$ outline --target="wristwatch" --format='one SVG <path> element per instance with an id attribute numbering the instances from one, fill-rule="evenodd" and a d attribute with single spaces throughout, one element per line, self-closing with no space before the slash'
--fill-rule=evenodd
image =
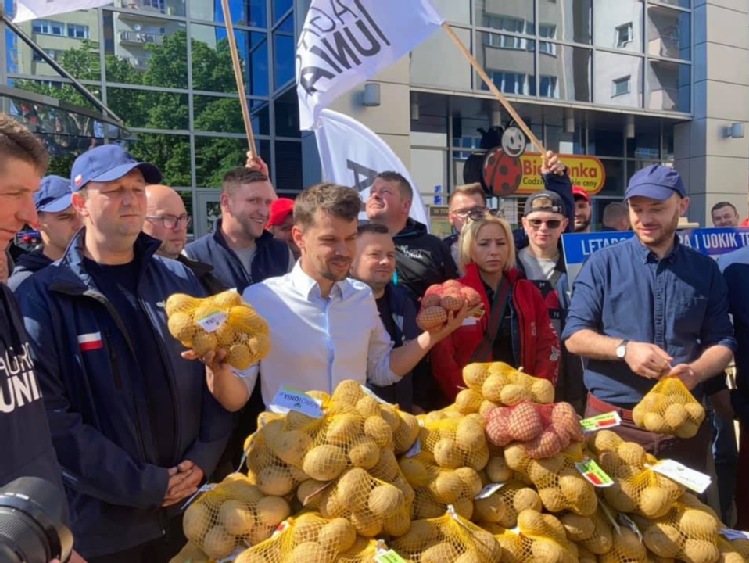
<path id="1" fill-rule="evenodd" d="M 626 352 L 626 349 L 629 342 L 629 340 L 625 339 L 620 342 L 616 349 L 616 355 L 618 359 L 623 360 L 624 360 Z"/>

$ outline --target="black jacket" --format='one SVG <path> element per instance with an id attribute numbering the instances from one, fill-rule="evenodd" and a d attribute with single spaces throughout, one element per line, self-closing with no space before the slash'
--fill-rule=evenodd
<path id="1" fill-rule="evenodd" d="M 14 266 L 10 277 L 7 283 L 11 290 L 16 291 L 21 284 L 33 274 L 45 268 L 54 262 L 39 250 L 31 252 L 25 253 L 20 256 Z"/>
<path id="2" fill-rule="evenodd" d="M 441 239 L 428 233 L 425 225 L 409 218 L 405 228 L 393 237 L 397 253 L 396 272 L 398 285 L 406 287 L 416 299 L 422 297 L 429 286 L 442 283 L 449 279 L 454 279 L 458 277 L 457 268 L 447 248 Z"/>
<path id="3" fill-rule="evenodd" d="M 228 245 L 221 231 L 221 219 L 219 219 L 214 233 L 206 235 L 185 246 L 185 253 L 189 258 L 212 266 L 214 275 L 227 287 L 236 289 L 241 294 L 247 286 L 263 281 L 268 278 L 284 275 L 289 272 L 289 248 L 287 244 L 274 238 L 272 234 L 266 231 L 256 240 L 256 253 L 253 259 L 250 272 L 248 272 L 236 254 Z"/>
<path id="4" fill-rule="evenodd" d="M 177 260 L 191 270 L 202 286 L 208 295 L 215 295 L 230 288 L 222 283 L 217 277 L 213 275 L 213 267 L 208 264 L 187 258 L 187 257 L 181 254 L 177 258 Z"/>
<path id="5" fill-rule="evenodd" d="M 33 476 L 45 479 L 58 487 L 64 504 L 65 498 L 61 478 L 61 473 L 53 446 L 47 415 L 42 398 L 31 355 L 30 344 L 17 303 L 10 289 L 0 282 L 0 307 L 2 311 L 0 318 L 0 439 L 2 443 L 2 453 L 0 457 L 0 487 L 22 476 Z"/>

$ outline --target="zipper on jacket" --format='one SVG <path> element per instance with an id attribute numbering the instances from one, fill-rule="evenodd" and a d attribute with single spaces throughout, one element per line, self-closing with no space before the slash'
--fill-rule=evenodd
<path id="1" fill-rule="evenodd" d="M 123 383 L 118 363 L 118 355 L 114 346 L 112 336 L 110 330 L 105 330 L 105 345 L 106 345 L 110 362 L 113 368 L 113 377 L 116 390 L 123 390 Z"/>

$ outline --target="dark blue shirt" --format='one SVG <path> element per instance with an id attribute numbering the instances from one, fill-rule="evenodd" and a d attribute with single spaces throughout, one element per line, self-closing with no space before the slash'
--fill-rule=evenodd
<path id="1" fill-rule="evenodd" d="M 736 345 L 728 313 L 728 301 L 726 285 L 714 260 L 680 244 L 677 238 L 672 252 L 661 260 L 635 237 L 593 253 L 583 266 L 576 280 L 563 337 L 564 341 L 585 328 L 616 339 L 653 343 L 673 357 L 672 366 L 696 360 L 707 347 L 722 344 L 734 350 Z M 584 374 L 585 387 L 601 400 L 626 408 L 638 403 L 656 382 L 634 374 L 625 362 L 589 359 Z M 694 392 L 698 397 L 703 392 L 699 386 Z"/>

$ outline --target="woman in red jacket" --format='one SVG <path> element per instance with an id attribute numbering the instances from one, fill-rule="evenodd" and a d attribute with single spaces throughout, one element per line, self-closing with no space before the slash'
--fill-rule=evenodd
<path id="1" fill-rule="evenodd" d="M 459 281 L 464 285 L 475 289 L 482 297 L 484 313 L 480 318 L 470 317 L 454 332 L 435 346 L 430 354 L 434 378 L 439 382 L 446 397 L 452 401 L 464 384 L 461 371 L 465 365 L 476 362 L 501 361 L 518 368 L 523 367 L 528 374 L 556 382 L 560 357 L 559 339 L 548 316 L 546 304 L 539 290 L 516 269 L 514 241 L 510 225 L 503 219 L 487 215 L 482 220 L 468 222 L 463 228 L 459 242 L 459 266 L 465 274 Z"/>

